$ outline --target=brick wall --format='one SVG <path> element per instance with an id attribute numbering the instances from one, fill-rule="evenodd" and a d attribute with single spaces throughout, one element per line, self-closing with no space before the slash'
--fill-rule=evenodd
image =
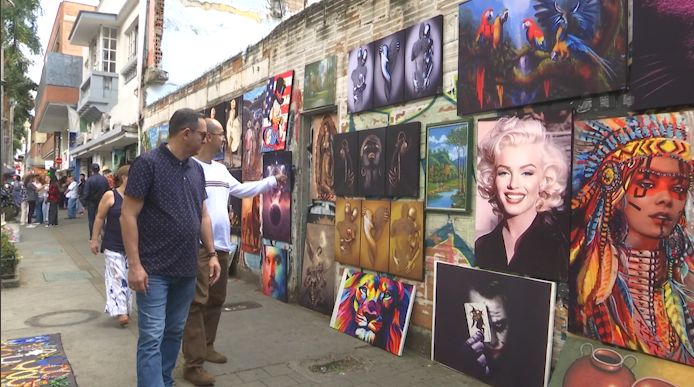
<path id="1" fill-rule="evenodd" d="M 415 116 L 414 120 L 422 123 L 422 158 L 425 152 L 426 124 L 457 120 L 455 95 L 452 91 L 457 70 L 457 30 L 459 0 L 363 0 L 359 1 L 339 0 L 327 0 L 309 7 L 303 12 L 284 22 L 262 41 L 248 49 L 242 54 L 228 60 L 180 90 L 145 108 L 144 130 L 164 123 L 176 109 L 183 107 L 202 109 L 244 93 L 261 85 L 268 76 L 291 70 L 295 70 L 294 89 L 303 90 L 304 65 L 332 55 L 337 56 L 337 108 L 340 130 L 360 130 L 396 124 Z M 371 42 L 439 14 L 444 14 L 444 73 L 443 82 L 444 94 L 435 97 L 349 116 L 346 105 L 348 52 L 359 45 Z M 417 294 L 407 345 L 423 352 L 428 350 L 431 337 L 433 298 L 433 262 L 427 262 L 425 282 L 402 280 L 417 285 Z M 289 291 L 296 296 L 305 225 L 301 221 L 309 190 L 297 183 L 293 193 L 293 238 L 289 279 Z M 474 246 L 474 215 L 459 215 L 435 214 L 427 213 L 425 219 L 426 237 L 451 220 L 459 236 L 470 246 Z M 310 141 L 309 116 L 304 114 L 297 127 L 298 141 L 293 133 L 289 150 L 294 150 L 294 163 L 297 167 L 297 175 L 308 174 L 308 163 L 303 150 Z M 420 200 L 423 200 L 424 174 L 422 170 L 420 181 Z M 337 277 L 343 268 L 338 264 Z M 302 181 L 300 175 L 295 181 Z"/>
<path id="2" fill-rule="evenodd" d="M 54 42 L 57 40 L 58 44 L 55 48 L 55 52 L 78 56 L 82 56 L 82 47 L 73 45 L 69 43 L 69 37 L 73 26 L 79 11 L 83 10 L 88 11 L 95 11 L 94 6 L 64 1 L 60 5 L 55 20 L 48 45 L 46 47 L 47 52 L 52 50 Z"/>

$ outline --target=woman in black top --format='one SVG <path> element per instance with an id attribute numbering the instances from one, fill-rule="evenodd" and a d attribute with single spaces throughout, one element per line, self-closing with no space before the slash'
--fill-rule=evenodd
<path id="1" fill-rule="evenodd" d="M 33 175 L 28 175 L 25 179 L 25 184 L 27 201 L 28 205 L 27 222 L 27 228 L 35 228 L 36 224 L 32 224 L 33 216 L 35 209 L 37 201 L 37 197 L 36 186 L 34 183 L 36 176 L 32 174 Z"/>
<path id="2" fill-rule="evenodd" d="M 129 164 L 119 168 L 115 175 L 117 188 L 105 192 L 99 204 L 92 232 L 91 252 L 96 255 L 99 250 L 98 239 L 105 221 L 104 234 L 101 244 L 101 250 L 104 254 L 106 260 L 105 281 L 107 292 L 107 298 L 105 311 L 112 316 L 118 316 L 118 321 L 121 326 L 125 326 L 128 322 L 130 313 L 132 309 L 132 291 L 128 285 L 128 264 L 121 233 L 120 222 L 121 208 L 129 170 Z"/>
<path id="3" fill-rule="evenodd" d="M 501 218 L 493 231 L 477 239 L 475 245 L 475 263 L 480 268 L 514 273 L 556 281 L 566 281 L 568 276 L 569 243 L 567 238 L 569 225 L 567 214 L 560 212 L 568 186 L 570 167 L 568 152 L 555 144 L 547 134 L 543 122 L 534 118 L 503 117 L 499 120 L 489 136 L 479 143 L 478 190 L 481 197 L 489 201 L 495 213 Z"/>

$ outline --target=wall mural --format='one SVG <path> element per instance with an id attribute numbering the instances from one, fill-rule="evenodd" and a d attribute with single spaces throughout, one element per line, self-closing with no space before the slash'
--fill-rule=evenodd
<path id="1" fill-rule="evenodd" d="M 390 247 L 388 272 L 397 276 L 422 281 L 424 275 L 423 256 L 424 221 L 423 202 L 392 201 L 391 203 L 390 218 Z"/>
<path id="2" fill-rule="evenodd" d="M 359 135 L 359 167 L 357 180 L 358 184 L 358 196 L 385 196 L 386 164 L 386 157 L 384 148 L 386 143 L 386 128 L 373 129 L 358 131 Z"/>
<path id="3" fill-rule="evenodd" d="M 359 272 L 355 270 L 345 269 L 330 323 L 331 327 L 401 357 L 412 311 L 416 290 L 414 286 L 390 279 Z"/>
<path id="4" fill-rule="evenodd" d="M 381 272 L 387 272 L 389 263 L 389 243 L 390 225 L 389 221 L 390 215 L 390 202 L 386 201 L 371 201 L 365 200 L 361 202 L 361 244 L 359 265 L 363 268 Z"/>
<path id="5" fill-rule="evenodd" d="M 260 195 L 257 195 L 251 198 L 242 199 L 242 208 L 241 210 L 243 227 L 241 231 L 241 243 L 242 251 L 248 252 L 252 254 L 260 254 L 261 241 L 260 234 Z"/>
<path id="6" fill-rule="evenodd" d="M 391 126 L 387 127 L 386 134 L 385 156 L 387 177 L 386 178 L 386 196 L 394 196 L 419 197 L 420 157 L 421 125 L 418 121 L 404 124 Z"/>
<path id="7" fill-rule="evenodd" d="M 141 139 L 141 145 L 140 154 L 145 152 L 159 147 L 162 143 L 166 143 L 168 140 L 168 130 L 169 128 L 168 123 L 157 127 L 151 128 L 142 132 Z"/>
<path id="8" fill-rule="evenodd" d="M 432 343 L 432 359 L 495 387 L 517 387 L 520 380 L 524 386 L 543 386 L 549 382 L 556 283 L 520 277 L 440 262 L 436 262 L 435 272 L 434 321 Z"/>
<path id="9" fill-rule="evenodd" d="M 439 15 L 433 18 L 423 21 L 405 30 L 406 34 L 405 69 L 405 81 L 404 100 L 408 101 L 432 96 L 440 93 L 442 87 L 443 73 L 443 15 Z"/>
<path id="10" fill-rule="evenodd" d="M 575 122 L 571 247 L 571 329 L 595 339 L 689 365 L 694 365 L 694 326 L 692 322 L 694 283 L 694 247 L 685 209 L 691 202 L 692 173 L 694 164 L 690 150 L 691 125 L 680 112 Z"/>
<path id="11" fill-rule="evenodd" d="M 568 202 L 570 189 L 572 116 L 571 110 L 535 112 L 478 121 L 477 126 L 478 146 L 477 167 L 476 236 L 475 249 L 476 265 L 481 268 L 518 274 L 556 281 L 568 281 L 569 226 Z"/>
<path id="12" fill-rule="evenodd" d="M 282 173 L 287 176 L 285 184 L 279 185 L 262 195 L 263 199 L 263 209 L 262 213 L 263 221 L 263 237 L 268 239 L 281 241 L 291 243 L 291 178 L 292 152 L 273 152 L 263 154 L 263 161 L 264 167 L 263 178 Z"/>
<path id="13" fill-rule="evenodd" d="M 330 316 L 334 305 L 336 269 L 333 246 L 335 235 L 335 216 L 308 214 L 302 273 L 300 305 Z"/>
<path id="14" fill-rule="evenodd" d="M 312 109 L 335 104 L 336 64 L 336 56 L 332 56 L 306 65 L 304 72 L 304 96 L 303 101 L 304 105 L 304 109 Z"/>
<path id="15" fill-rule="evenodd" d="M 353 196 L 357 194 L 357 177 L 360 173 L 359 169 L 360 163 L 359 151 L 360 147 L 359 133 L 355 131 L 341 133 L 334 136 L 333 144 L 334 166 L 334 193 L 338 195 Z M 314 166 L 316 161 L 314 156 Z"/>
<path id="16" fill-rule="evenodd" d="M 288 267 L 287 250 L 271 246 L 264 245 L 264 256 L 262 276 L 262 286 L 264 294 L 283 302 L 287 302 L 287 271 Z"/>
<path id="17" fill-rule="evenodd" d="M 626 85 L 627 9 L 625 0 L 590 0 L 574 1 L 536 0 L 519 3 L 511 0 L 474 0 L 459 5 L 458 112 L 460 116 L 477 112 L 624 89 Z"/>
<path id="18" fill-rule="evenodd" d="M 359 266 L 360 259 L 361 223 L 362 211 L 361 200 L 347 199 L 337 198 L 335 212 L 335 223 L 336 227 L 335 236 L 335 261 L 352 266 Z"/>
<path id="19" fill-rule="evenodd" d="M 334 143 L 334 139 L 337 132 L 337 114 L 318 115 L 314 117 L 312 130 L 313 134 L 313 163 L 311 183 L 311 199 L 334 200 L 335 194 L 333 189 L 335 178 L 335 163 L 341 163 L 335 160 Z M 344 159 L 341 166 L 344 172 Z"/>
<path id="20" fill-rule="evenodd" d="M 287 134 L 289 119 L 289 114 L 292 92 L 292 83 L 294 75 L 294 71 L 292 70 L 268 79 L 265 94 L 266 99 L 264 107 L 263 119 L 262 152 L 279 151 L 285 149 L 287 138 Z"/>
<path id="21" fill-rule="evenodd" d="M 355 113 L 373 108 L 373 99 L 374 59 L 374 44 L 370 43 L 353 49 L 349 54 L 348 71 L 348 96 L 347 105 L 348 113 Z"/>
<path id="22" fill-rule="evenodd" d="M 262 174 L 261 139 L 262 134 L 263 116 L 263 109 L 267 94 L 265 85 L 243 95 L 243 120 L 242 125 L 244 146 L 243 147 L 242 168 L 244 181 L 254 181 L 261 180 Z"/>

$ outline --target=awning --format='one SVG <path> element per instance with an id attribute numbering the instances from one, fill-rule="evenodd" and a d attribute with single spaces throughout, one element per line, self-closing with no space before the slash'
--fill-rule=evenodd
<path id="1" fill-rule="evenodd" d="M 48 102 L 42 115 L 40 121 L 36 127 L 36 131 L 42 133 L 48 133 L 59 132 L 69 126 L 68 112 L 67 107 L 77 108 L 75 104 L 69 105 L 71 104 Z"/>
<path id="2" fill-rule="evenodd" d="M 82 158 L 90 156 L 97 152 L 102 152 L 111 151 L 114 149 L 120 149 L 124 147 L 138 142 L 138 135 L 134 132 L 127 132 L 120 126 L 120 130 L 115 129 L 108 132 L 95 139 L 89 141 L 84 144 L 71 149 L 70 152 L 71 156 L 75 158 L 81 157 Z"/>

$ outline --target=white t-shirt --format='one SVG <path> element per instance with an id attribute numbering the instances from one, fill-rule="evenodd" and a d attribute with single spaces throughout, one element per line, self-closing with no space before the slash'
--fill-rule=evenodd
<path id="1" fill-rule="evenodd" d="M 78 198 L 78 184 L 74 181 L 68 185 L 69 192 L 67 192 L 66 196 L 68 199 L 73 198 Z"/>
<path id="2" fill-rule="evenodd" d="M 208 197 L 205 202 L 211 221 L 214 239 L 214 245 L 216 250 L 228 252 L 231 250 L 231 245 L 230 236 L 231 230 L 228 209 L 228 199 L 230 195 L 240 198 L 250 198 L 254 196 L 265 192 L 277 185 L 276 177 L 272 176 L 259 181 L 250 182 L 242 184 L 232 176 L 224 165 L 214 161 L 210 165 L 193 157 L 203 168 L 206 182 L 206 191 Z"/>

